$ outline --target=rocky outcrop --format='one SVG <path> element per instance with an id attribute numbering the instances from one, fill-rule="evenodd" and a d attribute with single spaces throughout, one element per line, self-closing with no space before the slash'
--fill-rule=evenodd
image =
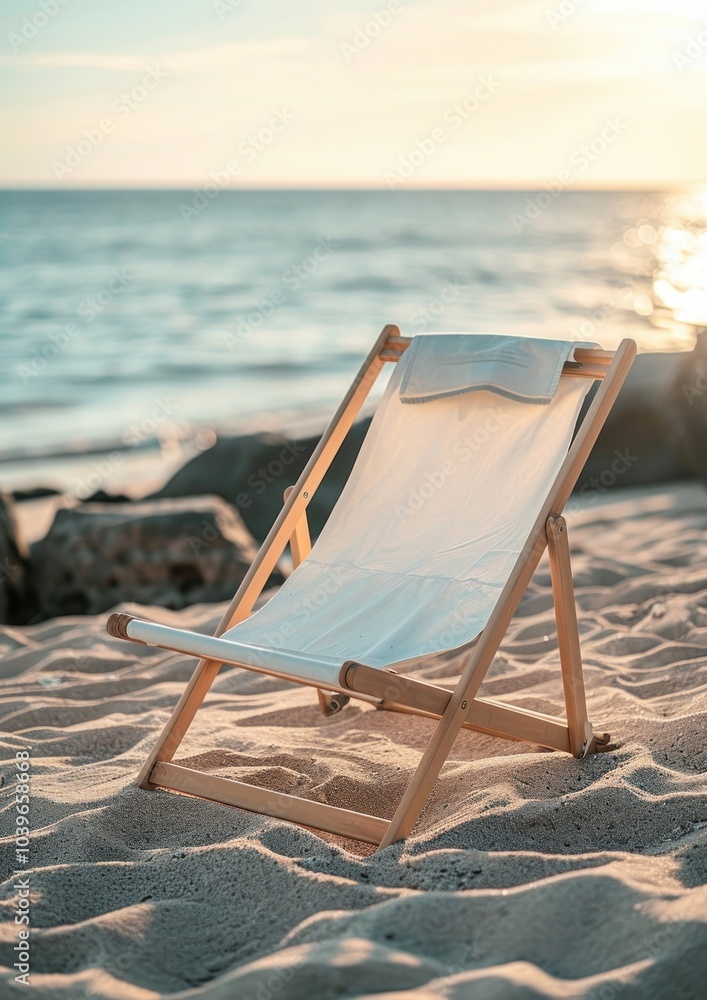
<path id="1" fill-rule="evenodd" d="M 191 460 L 154 496 L 136 504 L 109 497 L 59 512 L 48 536 L 33 548 L 31 568 L 40 602 L 40 616 L 100 612 L 126 600 L 178 609 L 190 604 L 226 600 L 232 596 L 257 550 L 282 507 L 284 489 L 298 479 L 318 441 L 318 436 L 295 440 L 271 433 L 218 439 L 214 447 Z M 699 475 L 707 480 L 707 333 L 692 353 L 639 355 L 578 481 L 577 492 L 583 506 L 615 488 L 656 485 Z M 27 621 L 32 611 L 31 590 L 9 506 L 0 506 L 0 560 L 4 560 L 0 590 L 0 615 L 11 621 Z M 355 424 L 307 509 L 312 536 L 321 530 L 348 477 L 370 421 L 365 419 Z"/>
<path id="2" fill-rule="evenodd" d="M 611 489 L 656 484 L 689 478 L 699 471 L 699 463 L 686 445 L 679 448 L 676 437 L 680 423 L 675 411 L 673 384 L 686 365 L 698 363 L 692 354 L 640 354 L 633 366 L 576 486 L 582 501 L 596 499 Z M 282 506 L 283 489 L 297 480 L 319 439 L 315 436 L 295 442 L 271 433 L 238 437 L 220 437 L 214 447 L 191 460 L 154 496 L 169 497 L 196 495 L 205 492 L 221 495 L 237 508 L 254 536 L 262 541 Z M 318 534 L 336 501 L 352 467 L 370 421 L 365 419 L 355 424 L 307 510 L 312 534 Z M 702 426 L 707 430 L 707 390 L 693 409 L 684 400 L 681 404 L 685 422 L 690 429 L 692 451 L 701 454 Z M 707 353 L 705 349 L 705 385 L 707 389 Z"/>
<path id="3" fill-rule="evenodd" d="M 31 590 L 27 564 L 27 550 L 20 536 L 15 516 L 13 502 L 10 496 L 0 493 L 0 623 L 24 624 L 31 618 L 35 608 Z"/>
<path id="4" fill-rule="evenodd" d="M 99 613 L 125 601 L 153 604 L 175 609 L 202 602 L 217 602 L 231 599 L 256 553 L 257 545 L 237 512 L 219 497 L 208 496 L 181 500 L 154 500 L 123 504 L 90 503 L 59 511 L 47 536 L 32 548 L 32 565 L 42 617 Z M 282 582 L 278 574 L 270 582 Z"/>
<path id="5" fill-rule="evenodd" d="M 676 448 L 670 402 L 671 389 L 681 365 L 689 355 L 683 353 L 639 354 L 633 365 L 578 481 L 576 489 L 581 499 L 587 501 L 598 498 L 610 489 L 652 485 L 691 478 L 694 474 L 684 455 Z"/>
<path id="6" fill-rule="evenodd" d="M 294 484 L 305 466 L 320 437 L 316 436 L 296 441 L 274 434 L 257 434 L 239 437 L 220 437 L 212 448 L 198 455 L 177 472 L 164 488 L 154 494 L 155 498 L 194 496 L 205 493 L 220 495 L 235 507 L 254 536 L 263 541 L 283 504 L 283 493 L 287 486 Z M 354 425 L 308 508 L 308 518 L 313 535 L 320 532 L 348 477 L 369 424 L 368 418 Z"/>
<path id="7" fill-rule="evenodd" d="M 695 475 L 707 481 L 707 331 L 702 331 L 698 337 L 695 348 L 691 353 L 679 355 L 680 362 L 676 369 L 666 397 L 667 430 L 675 452 Z"/>

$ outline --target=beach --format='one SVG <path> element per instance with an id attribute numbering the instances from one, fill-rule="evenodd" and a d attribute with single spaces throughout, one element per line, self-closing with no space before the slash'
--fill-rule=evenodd
<path id="1" fill-rule="evenodd" d="M 707 466 L 707 342 L 685 285 L 700 261 L 701 200 L 644 192 L 568 192 L 518 237 L 509 219 L 531 196 L 525 192 L 226 192 L 187 226 L 178 214 L 179 192 L 62 192 L 0 195 L 11 236 L 4 244 L 8 364 L 0 375 L 0 738 L 3 789 L 18 789 L 18 838 L 1 831 L 8 860 L 0 894 L 0 980 L 7 993 L 57 1000 L 253 1000 L 373 997 L 599 1000 L 702 997 L 707 964 L 707 801 L 704 726 L 707 713 Z M 137 776 L 196 665 L 188 656 L 109 638 L 105 621 L 116 610 L 197 632 L 212 634 L 358 366 L 386 320 L 408 335 L 454 328 L 599 343 L 609 350 L 631 336 L 641 350 L 566 506 L 589 712 L 596 731 L 612 734 L 607 749 L 584 760 L 466 730 L 458 737 L 411 837 L 376 853 L 372 847 L 205 800 L 138 787 Z M 174 759 L 177 764 L 389 819 L 430 738 L 435 723 L 353 701 L 331 718 L 321 715 L 314 690 L 224 666 Z M 565 714 L 548 564 L 544 556 L 479 693 L 529 710 Z M 307 510 L 313 537 L 319 534 L 346 480 L 387 377 L 384 373 Z M 446 659 L 412 675 L 453 686 L 463 662 Z M 266 601 L 292 570 L 287 552 L 269 579 Z"/>
<path id="2" fill-rule="evenodd" d="M 193 662 L 182 655 L 110 640 L 104 630 L 106 615 L 64 617 L 25 627 L 3 626 L 0 701 L 5 755 L 27 750 L 31 764 L 31 848 L 26 872 L 3 882 L 3 910 L 10 917 L 16 902 L 15 878 L 29 880 L 32 963 L 31 986 L 12 988 L 15 927 L 8 918 L 0 930 L 0 957 L 6 989 L 29 996 L 68 998 L 331 998 L 343 996 L 526 998 L 696 998 L 702 995 L 707 937 L 705 748 L 707 617 L 707 497 L 701 484 L 623 491 L 573 506 L 569 521 L 589 713 L 596 726 L 613 734 L 609 750 L 583 760 L 466 731 L 459 736 L 412 837 L 377 854 L 370 847 L 222 805 L 136 785 L 136 774 L 192 671 Z M 241 670 L 223 668 L 175 761 L 222 775 L 389 817 L 432 731 L 432 723 L 354 703 L 330 719 L 320 715 L 312 691 Z M 562 696 L 548 567 L 543 560 L 480 693 L 532 709 L 562 714 Z M 197 631 L 213 630 L 224 606 L 203 604 L 178 611 L 124 604 L 120 609 Z M 441 682 L 454 677 L 450 665 L 420 675 Z"/>
<path id="3" fill-rule="evenodd" d="M 707 985 L 707 145 L 707 21 L 694 3 L 402 2 L 292 3 L 6 0 L 1 12 L 0 236 L 0 1000 L 705 1000 Z"/>

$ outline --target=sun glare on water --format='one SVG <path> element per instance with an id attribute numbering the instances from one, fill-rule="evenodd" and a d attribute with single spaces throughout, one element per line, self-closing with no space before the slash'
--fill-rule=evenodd
<path id="1" fill-rule="evenodd" d="M 638 228 L 637 236 L 652 246 L 656 261 L 653 289 L 657 301 L 668 309 L 677 322 L 693 328 L 707 327 L 707 191 L 671 195 L 666 199 L 661 226 L 656 230 L 649 226 Z"/>

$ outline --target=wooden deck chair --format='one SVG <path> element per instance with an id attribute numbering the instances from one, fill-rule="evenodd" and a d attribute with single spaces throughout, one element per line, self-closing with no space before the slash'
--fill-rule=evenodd
<path id="1" fill-rule="evenodd" d="M 585 757 L 609 738 L 594 731 L 587 717 L 567 531 L 562 512 L 637 352 L 633 341 L 624 340 L 615 352 L 569 345 L 556 373 L 555 394 L 541 406 L 488 391 L 441 392 L 413 405 L 403 396 L 402 381 L 413 394 L 420 378 L 418 342 L 438 340 L 438 335 L 408 339 L 392 324 L 383 329 L 276 520 L 214 636 L 196 634 L 117 613 L 108 618 L 110 635 L 200 657 L 194 673 L 139 776 L 140 786 L 187 793 L 384 847 L 410 834 L 461 727 Z M 224 662 L 317 688 L 324 711 L 354 697 L 384 708 L 440 720 L 392 818 L 388 820 L 172 764 L 174 754 Z M 546 546 L 549 550 L 566 720 L 476 696 L 477 692 Z M 317 542 L 311 550 L 305 511 L 377 376 L 388 362 L 396 365 L 347 484 Z M 399 672 L 436 654 L 463 653 L 461 676 L 452 690 Z M 289 541 L 296 569 L 272 599 L 253 614 L 253 606 Z M 575 429 L 586 394 L 596 379 L 601 383 L 581 424 Z"/>

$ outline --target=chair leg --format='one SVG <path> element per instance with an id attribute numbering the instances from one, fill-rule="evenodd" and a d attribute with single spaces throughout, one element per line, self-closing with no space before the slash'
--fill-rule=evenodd
<path id="1" fill-rule="evenodd" d="M 470 655 L 469 661 L 456 688 L 451 694 L 428 745 L 392 819 L 379 848 L 383 849 L 395 841 L 406 838 L 411 832 L 423 808 L 431 790 L 463 725 L 469 708 L 475 697 L 497 647 L 497 638 L 493 628 L 488 635 L 483 636 Z"/>
<path id="2" fill-rule="evenodd" d="M 571 567 L 567 525 L 564 517 L 551 515 L 546 526 L 561 667 L 571 752 L 577 758 L 583 757 L 596 748 L 596 743 L 607 742 L 608 738 L 597 734 L 595 743 L 593 730 L 587 714 L 579 637 Z"/>

